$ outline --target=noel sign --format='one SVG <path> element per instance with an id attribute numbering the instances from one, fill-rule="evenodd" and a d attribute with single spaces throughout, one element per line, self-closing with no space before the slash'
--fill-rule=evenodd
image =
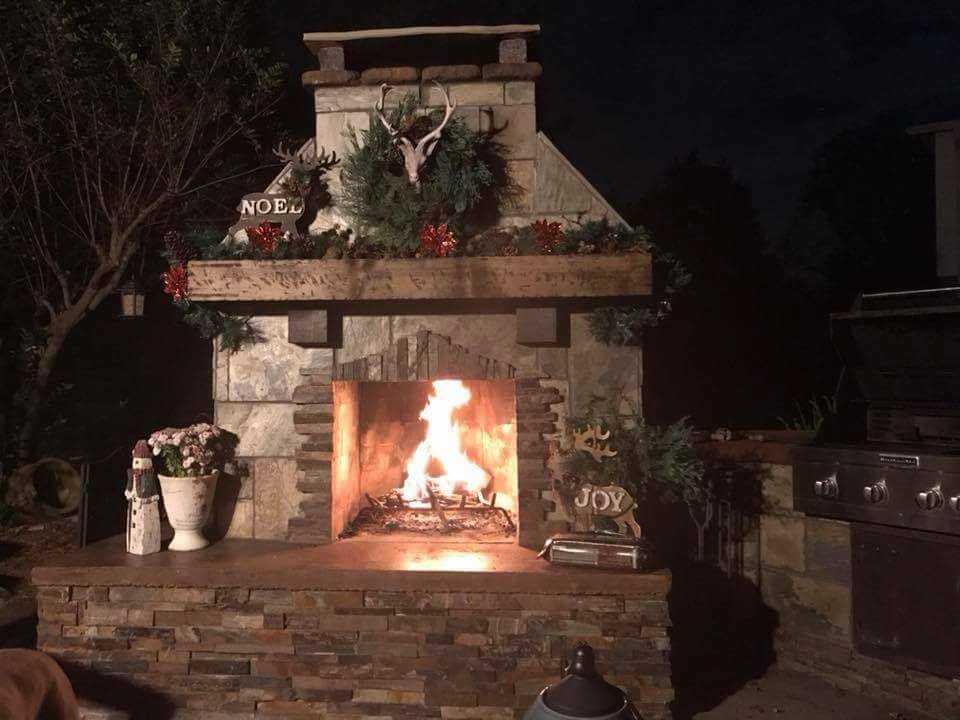
<path id="1" fill-rule="evenodd" d="M 251 193 L 243 196 L 239 205 L 240 219 L 228 230 L 232 234 L 241 229 L 256 226 L 264 222 L 282 224 L 282 229 L 296 235 L 296 222 L 304 213 L 304 199 L 298 195 L 284 195 L 261 193 Z"/>

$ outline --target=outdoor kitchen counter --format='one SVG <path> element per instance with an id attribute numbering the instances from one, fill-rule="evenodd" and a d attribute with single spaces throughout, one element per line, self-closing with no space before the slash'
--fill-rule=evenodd
<path id="1" fill-rule="evenodd" d="M 576 594 L 664 594 L 670 589 L 671 577 L 667 569 L 645 574 L 553 565 L 538 557 L 534 551 L 511 544 L 490 544 L 479 547 L 453 543 L 346 540 L 320 546 L 291 544 L 277 541 L 231 539 L 219 541 L 202 550 L 189 552 L 165 552 L 144 556 L 126 554 L 122 536 L 107 539 L 64 557 L 55 564 L 35 568 L 31 577 L 35 586 L 247 587 L 294 589 L 420 591 Z"/>

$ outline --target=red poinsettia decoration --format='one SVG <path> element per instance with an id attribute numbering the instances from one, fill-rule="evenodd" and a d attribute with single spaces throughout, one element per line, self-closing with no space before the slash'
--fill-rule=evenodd
<path id="1" fill-rule="evenodd" d="M 420 255 L 435 257 L 445 257 L 453 253 L 458 242 L 445 223 L 437 226 L 425 224 L 419 235 L 420 243 Z"/>
<path id="2" fill-rule="evenodd" d="M 541 253 L 546 254 L 551 254 L 556 250 L 564 238 L 564 234 L 562 230 L 559 222 L 548 222 L 544 220 L 537 220 L 532 225 L 534 236 L 534 241 Z"/>
<path id="3" fill-rule="evenodd" d="M 278 243 L 283 239 L 283 231 L 281 227 L 272 224 L 269 222 L 265 221 L 256 226 L 247 228 L 246 232 L 250 240 L 256 248 L 262 252 L 274 252 Z"/>
<path id="4" fill-rule="evenodd" d="M 188 293 L 188 279 L 186 266 L 182 265 L 175 265 L 163 273 L 164 292 L 172 296 L 175 301 L 179 301 L 185 299 Z"/>

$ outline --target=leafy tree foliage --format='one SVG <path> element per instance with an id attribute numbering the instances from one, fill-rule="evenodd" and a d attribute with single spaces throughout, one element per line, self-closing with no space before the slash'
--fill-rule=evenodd
<path id="1" fill-rule="evenodd" d="M 0 232 L 3 280 L 16 286 L 29 309 L 25 345 L 31 348 L 31 360 L 20 374 L 25 391 L 13 423 L 18 429 L 19 454 L 29 454 L 56 360 L 69 334 L 117 288 L 153 230 L 191 211 L 218 184 L 249 172 L 251 156 L 259 151 L 258 134 L 279 96 L 282 67 L 246 43 L 243 4 L 214 0 L 165 0 L 117 5 L 96 0 L 0 0 L 0 13 L 5 21 L 4 43 L 0 47 Z"/>

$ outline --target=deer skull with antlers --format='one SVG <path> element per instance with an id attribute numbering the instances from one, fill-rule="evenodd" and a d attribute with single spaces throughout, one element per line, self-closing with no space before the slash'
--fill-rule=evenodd
<path id="1" fill-rule="evenodd" d="M 441 83 L 433 81 L 442 94 L 445 102 L 445 111 L 444 118 L 438 126 L 424 136 L 415 144 L 411 140 L 390 124 L 383 113 L 385 97 L 391 86 L 385 83 L 381 85 L 380 97 L 375 106 L 375 114 L 399 148 L 403 157 L 405 169 L 409 182 L 419 190 L 420 186 L 419 172 L 435 149 L 441 137 L 442 132 L 456 107 L 456 103 L 451 101 L 445 89 Z"/>

